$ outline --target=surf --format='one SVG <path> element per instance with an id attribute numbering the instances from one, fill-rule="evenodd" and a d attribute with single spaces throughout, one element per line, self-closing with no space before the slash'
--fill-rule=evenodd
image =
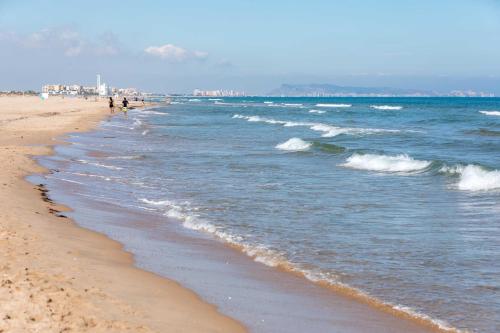
<path id="1" fill-rule="evenodd" d="M 345 163 L 341 164 L 341 166 L 354 169 L 372 171 L 394 173 L 408 173 L 422 171 L 428 168 L 432 162 L 424 160 L 417 160 L 405 154 L 394 155 L 360 154 L 356 153 L 347 158 Z"/>
<path id="2" fill-rule="evenodd" d="M 398 106 L 382 105 L 371 105 L 370 107 L 374 109 L 381 110 L 400 110 L 404 108 L 402 106 Z"/>
<path id="3" fill-rule="evenodd" d="M 312 144 L 312 143 L 303 140 L 299 138 L 292 138 L 288 140 L 275 146 L 275 148 L 280 150 L 296 152 L 301 151 L 307 151 L 311 148 Z"/>
<path id="4" fill-rule="evenodd" d="M 322 103 L 318 103 L 320 104 L 316 104 L 316 107 L 336 108 L 348 108 L 352 107 L 352 104 L 334 104 Z"/>
<path id="5" fill-rule="evenodd" d="M 478 165 L 470 164 L 468 165 L 456 165 L 451 167 L 447 166 L 443 166 L 439 172 L 457 176 L 460 179 L 456 185 L 459 190 L 475 192 L 496 190 L 500 190 L 500 170 L 488 170 Z"/>

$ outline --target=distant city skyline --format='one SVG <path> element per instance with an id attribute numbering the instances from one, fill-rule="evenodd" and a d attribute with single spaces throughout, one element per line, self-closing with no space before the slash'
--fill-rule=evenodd
<path id="1" fill-rule="evenodd" d="M 133 86 L 143 90 L 161 93 L 189 93 L 195 89 L 244 91 L 249 94 L 263 94 L 285 83 L 294 84 L 326 83 L 350 86 L 388 87 L 440 91 L 469 90 L 500 93 L 500 0 L 455 0 L 402 2 L 395 0 L 316 1 L 307 3 L 296 1 L 237 1 L 221 0 L 208 3 L 196 0 L 188 3 L 145 1 L 108 1 L 103 3 L 95 0 L 74 3 L 57 0 L 23 1 L 1 0 L 0 5 L 0 41 L 2 48 L 0 59 L 0 90 L 17 89 L 37 89 L 48 82 L 63 82 L 93 85 L 94 73 L 101 73 L 111 86 Z"/>

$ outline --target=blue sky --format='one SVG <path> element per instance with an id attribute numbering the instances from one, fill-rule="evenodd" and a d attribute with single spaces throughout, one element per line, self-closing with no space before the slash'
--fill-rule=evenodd
<path id="1" fill-rule="evenodd" d="M 0 42 L 2 46 L 0 57 L 0 89 L 38 88 L 42 83 L 58 81 L 92 83 L 97 72 L 113 85 L 130 86 L 161 92 L 185 92 L 194 89 L 236 88 L 254 93 L 263 93 L 283 83 L 333 83 L 349 85 L 390 86 L 441 90 L 470 89 L 500 92 L 500 0 L 375 0 L 245 1 L 93 1 L 18 1 L 0 0 Z"/>

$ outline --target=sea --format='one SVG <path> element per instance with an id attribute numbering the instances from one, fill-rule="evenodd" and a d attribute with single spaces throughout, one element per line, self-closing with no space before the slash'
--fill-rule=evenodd
<path id="1" fill-rule="evenodd" d="M 91 132 L 72 134 L 63 139 L 69 144 L 55 146 L 55 155 L 38 158 L 51 172 L 33 177 L 31 181 L 47 185 L 53 198 L 75 209 L 69 215 L 80 225 L 104 233 L 124 244 L 125 249 L 133 253 L 138 266 L 180 282 L 219 307 L 220 311 L 243 322 L 252 332 L 334 332 L 391 331 L 364 321 L 353 314 L 374 309 L 387 317 L 419 324 L 415 327 L 467 332 L 500 332 L 500 98 L 311 98 L 257 97 L 225 98 L 174 97 L 169 105 L 160 105 L 110 117 Z M 352 311 L 343 315 L 338 299 L 343 297 Z"/>

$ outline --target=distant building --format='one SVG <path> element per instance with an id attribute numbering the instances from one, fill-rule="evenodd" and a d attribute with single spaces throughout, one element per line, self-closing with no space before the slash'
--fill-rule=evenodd
<path id="1" fill-rule="evenodd" d="M 69 85 L 51 84 L 49 85 L 44 85 L 42 88 L 42 92 L 51 95 L 76 95 L 74 96 L 81 94 L 82 88 L 80 85 Z"/>
<path id="2" fill-rule="evenodd" d="M 42 92 L 51 95 L 56 95 L 81 96 L 79 95 L 88 96 L 100 96 L 102 97 L 114 95 L 133 96 L 145 96 L 147 93 L 141 92 L 135 88 L 113 88 L 105 82 L 102 82 L 102 78 L 100 74 L 96 74 L 96 79 L 95 86 L 86 86 L 75 84 L 70 85 L 58 84 L 49 84 L 42 86 Z"/>

